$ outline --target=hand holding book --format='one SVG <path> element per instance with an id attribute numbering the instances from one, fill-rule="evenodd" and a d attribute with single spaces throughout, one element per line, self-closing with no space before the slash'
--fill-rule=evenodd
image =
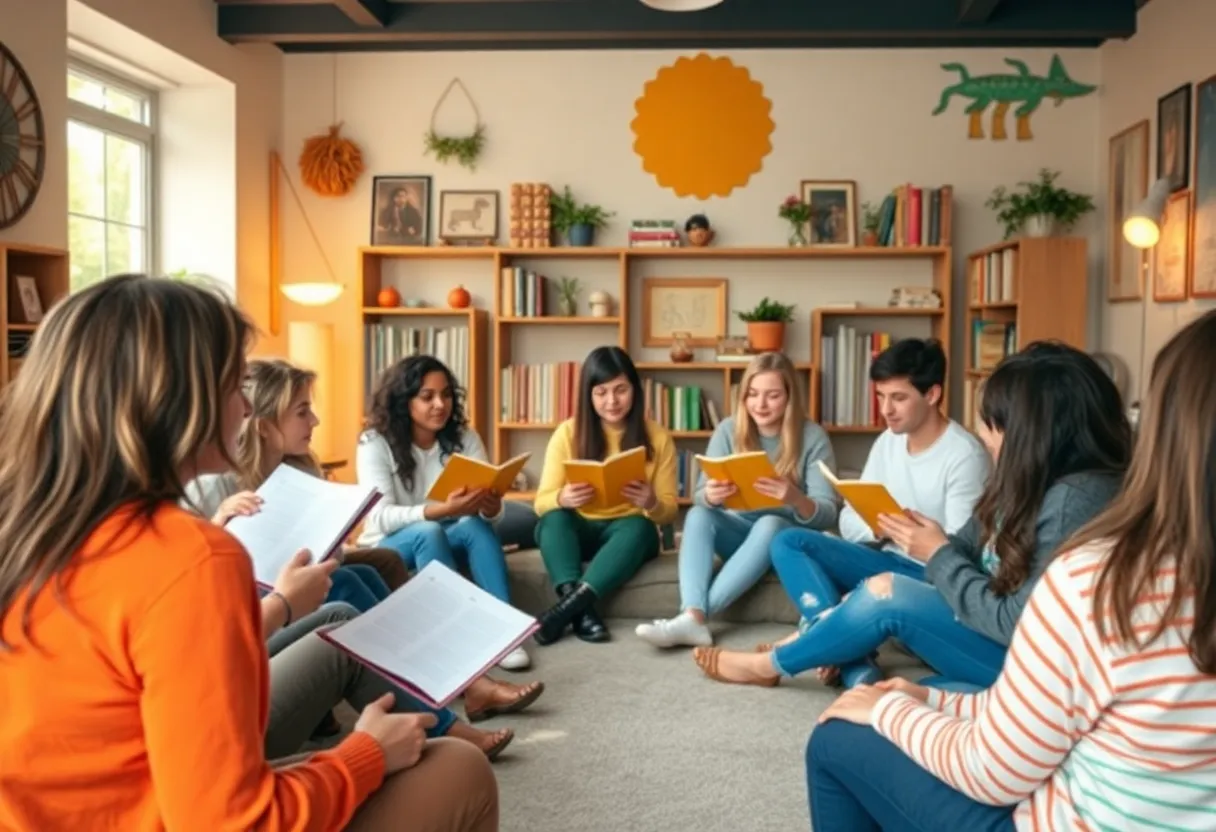
<path id="1" fill-rule="evenodd" d="M 931 518 L 914 510 L 906 509 L 900 514 L 881 513 L 878 517 L 878 526 L 882 534 L 893 542 L 904 552 L 918 561 L 927 562 L 937 550 L 948 543 L 948 539 L 942 527 Z"/>

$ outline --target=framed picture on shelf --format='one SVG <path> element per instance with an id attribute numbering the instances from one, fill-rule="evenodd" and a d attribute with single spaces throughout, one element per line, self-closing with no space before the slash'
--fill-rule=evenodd
<path id="1" fill-rule="evenodd" d="M 440 191 L 437 238 L 450 241 L 485 241 L 490 245 L 497 239 L 499 226 L 499 193 L 495 191 L 455 190 Z"/>
<path id="2" fill-rule="evenodd" d="M 811 246 L 825 246 L 852 247 L 857 245 L 856 182 L 851 180 L 802 180 L 801 185 L 801 199 L 810 206 L 810 212 L 808 240 Z"/>
<path id="3" fill-rule="evenodd" d="M 1189 245 L 1191 228 L 1190 191 L 1182 191 L 1171 196 L 1167 203 L 1162 220 L 1160 239 L 1154 250 L 1154 258 L 1152 296 L 1154 301 L 1161 302 L 1184 301 L 1188 293 Z"/>
<path id="4" fill-rule="evenodd" d="M 1143 298 L 1147 252 L 1128 243 L 1123 236 L 1123 224 L 1128 215 L 1145 197 L 1148 185 L 1148 163 L 1149 121 L 1143 120 L 1113 136 L 1110 141 L 1108 167 L 1108 248 L 1107 300 L 1113 302 L 1139 300 Z"/>
<path id="5" fill-rule="evenodd" d="M 23 315 L 23 323 L 32 324 L 38 323 L 42 320 L 44 312 L 35 278 L 28 276 L 14 276 Z"/>
<path id="6" fill-rule="evenodd" d="M 671 346 L 675 332 L 682 332 L 682 340 L 691 346 L 712 347 L 717 345 L 720 338 L 726 335 L 727 321 L 727 280 L 720 278 L 644 278 L 642 282 L 642 344 L 646 347 Z"/>
<path id="7" fill-rule="evenodd" d="M 1157 144 L 1156 179 L 1165 178 L 1169 180 L 1171 194 L 1188 187 L 1190 183 L 1190 154 L 1192 85 L 1188 83 L 1159 98 L 1157 109 Z"/>
<path id="8" fill-rule="evenodd" d="M 1192 217 L 1190 277 L 1190 297 L 1195 298 L 1216 298 L 1216 75 L 1196 85 L 1195 94 L 1196 99 L 1194 133 L 1195 164 L 1191 211 Z"/>
<path id="9" fill-rule="evenodd" d="M 431 176 L 404 176 L 376 176 L 373 180 L 373 199 L 371 221 L 371 244 L 389 246 L 424 246 L 430 243 L 430 220 Z"/>

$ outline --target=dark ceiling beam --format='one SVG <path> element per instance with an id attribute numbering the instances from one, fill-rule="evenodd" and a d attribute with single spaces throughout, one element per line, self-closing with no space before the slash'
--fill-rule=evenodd
<path id="1" fill-rule="evenodd" d="M 959 0 L 959 12 L 958 19 L 959 23 L 972 24 L 983 23 L 991 19 L 993 13 L 1000 4 L 1002 0 Z"/>
<path id="2" fill-rule="evenodd" d="M 1130 37 L 1135 31 L 1135 0 L 1010 0 L 1000 14 L 980 25 L 958 23 L 959 0 L 851 0 L 847 2 L 791 2 L 787 0 L 751 0 L 747 3 L 729 2 L 702 12 L 687 14 L 657 12 L 634 0 L 595 0 L 591 2 L 476 1 L 466 2 L 392 3 L 394 15 L 379 29 L 362 28 L 335 7 L 306 3 L 284 6 L 225 4 L 218 7 L 218 34 L 231 42 L 359 44 L 372 42 L 383 48 L 450 49 L 453 42 L 469 49 L 524 49 L 543 44 L 558 48 L 764 47 L 901 45 L 910 47 L 1004 45 L 1096 45 L 1107 39 Z"/>
<path id="3" fill-rule="evenodd" d="M 387 0 L 333 0 L 334 5 L 354 23 L 359 26 L 380 29 L 384 28 L 394 18 L 394 11 Z"/>

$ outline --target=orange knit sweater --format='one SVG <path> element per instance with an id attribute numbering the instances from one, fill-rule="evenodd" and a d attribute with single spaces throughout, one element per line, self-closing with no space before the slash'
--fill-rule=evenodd
<path id="1" fill-rule="evenodd" d="M 78 553 L 59 599 L 51 588 L 35 597 L 28 640 L 20 634 L 24 596 L 0 620 L 0 634 L 14 649 L 0 655 L 0 830 L 40 831 L 77 829 L 150 830 L 338 830 L 348 822 L 357 807 L 383 781 L 384 757 L 377 743 L 358 732 L 329 752 L 315 754 L 307 763 L 276 770 L 264 759 L 263 740 L 267 722 L 269 673 L 250 561 L 245 551 L 228 533 L 168 503 L 147 520 L 124 508 L 103 522 Z"/>

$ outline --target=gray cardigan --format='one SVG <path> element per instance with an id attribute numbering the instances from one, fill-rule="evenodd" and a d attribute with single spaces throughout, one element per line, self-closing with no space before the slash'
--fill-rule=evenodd
<path id="1" fill-rule="evenodd" d="M 949 542 L 938 549 L 926 564 L 926 577 L 941 593 L 961 623 L 1002 644 L 1009 644 L 1021 613 L 1035 585 L 1052 560 L 1058 547 L 1082 526 L 1103 510 L 1119 490 L 1123 477 L 1108 473 L 1080 472 L 1063 477 L 1052 485 L 1045 495 L 1036 520 L 1036 546 L 1028 579 L 1019 589 L 1009 595 L 998 595 L 990 587 L 991 575 L 981 566 L 985 541 L 979 541 L 980 528 L 974 516 L 954 535 L 948 536 Z"/>

